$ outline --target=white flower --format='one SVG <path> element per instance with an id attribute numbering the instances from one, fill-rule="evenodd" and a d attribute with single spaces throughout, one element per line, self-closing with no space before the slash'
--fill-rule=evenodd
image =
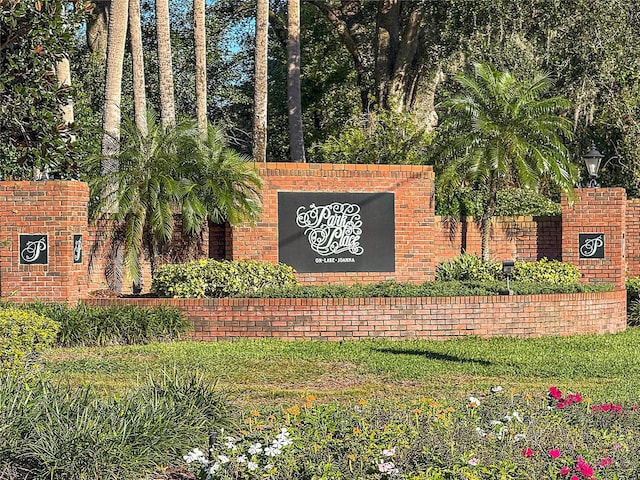
<path id="1" fill-rule="evenodd" d="M 247 464 L 247 467 L 249 471 L 255 471 L 259 467 L 258 463 L 251 461 L 250 460 Z"/>
<path id="2" fill-rule="evenodd" d="M 479 462 L 479 460 L 475 457 L 468 460 L 468 464 L 472 466 L 477 466 Z"/>
<path id="3" fill-rule="evenodd" d="M 262 445 L 259 443 L 255 443 L 250 446 L 248 450 L 249 454 L 253 455 L 258 454 L 262 452 Z"/>
<path id="4" fill-rule="evenodd" d="M 222 454 L 217 456 L 218 460 L 221 464 L 223 464 L 228 463 L 230 460 L 228 456 Z"/>
<path id="5" fill-rule="evenodd" d="M 267 464 L 266 466 L 265 464 L 264 470 L 271 470 L 275 467 L 274 466 L 273 464 Z"/>
<path id="6" fill-rule="evenodd" d="M 492 420 L 490 423 L 492 426 L 503 425 L 503 422 L 502 422 L 498 420 Z"/>
<path id="7" fill-rule="evenodd" d="M 241 464 L 247 463 L 247 459 L 246 455 L 241 455 L 236 458 L 236 463 Z"/>
<path id="8" fill-rule="evenodd" d="M 391 449 L 387 449 L 383 450 L 382 455 L 386 457 L 390 457 L 394 455 L 395 455 L 395 448 L 389 448 Z"/>
<path id="9" fill-rule="evenodd" d="M 512 415 L 519 423 L 522 423 L 523 421 L 522 417 L 520 416 L 519 412 L 515 411 L 514 411 Z"/>
<path id="10" fill-rule="evenodd" d="M 392 462 L 385 462 L 381 460 L 378 464 L 378 469 L 381 473 L 385 473 L 391 475 L 397 474 L 400 472 L 399 471 Z"/>
<path id="11" fill-rule="evenodd" d="M 237 440 L 233 437 L 226 437 L 226 440 L 225 447 L 230 450 L 235 451 L 237 448 L 236 442 Z"/>
<path id="12" fill-rule="evenodd" d="M 213 474 L 220 469 L 220 464 L 217 462 L 216 462 L 212 464 L 208 470 L 209 475 L 210 474 Z"/>
<path id="13" fill-rule="evenodd" d="M 526 439 L 526 435 L 522 433 L 521 433 L 514 435 L 513 440 L 517 442 L 518 441 Z"/>
<path id="14" fill-rule="evenodd" d="M 485 430 L 481 429 L 483 428 L 478 427 L 475 430 L 478 435 L 482 437 L 485 437 L 487 435 L 485 431 Z"/>
<path id="15" fill-rule="evenodd" d="M 497 393 L 503 390 L 503 387 L 501 386 L 495 386 L 491 388 L 491 390 L 493 393 Z"/>
<path id="16" fill-rule="evenodd" d="M 471 396 L 470 398 L 469 396 L 469 402 L 471 407 L 478 407 L 480 404 L 480 400 L 475 397 Z"/>
<path id="17" fill-rule="evenodd" d="M 207 465 L 208 461 L 204 453 L 199 448 L 195 448 L 186 455 L 182 457 L 186 463 L 198 462 Z"/>
<path id="18" fill-rule="evenodd" d="M 269 457 L 274 457 L 280 454 L 281 450 L 278 448 L 271 446 L 267 446 L 264 450 L 264 454 Z"/>

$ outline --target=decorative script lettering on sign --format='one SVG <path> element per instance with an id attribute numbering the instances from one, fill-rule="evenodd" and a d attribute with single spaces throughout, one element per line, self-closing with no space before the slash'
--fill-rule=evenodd
<path id="1" fill-rule="evenodd" d="M 296 210 L 296 223 L 299 227 L 304 228 L 304 232 L 307 237 L 312 250 L 322 256 L 334 255 L 346 252 L 356 255 L 364 254 L 364 248 L 359 244 L 362 233 L 362 223 L 359 204 L 334 202 L 328 205 L 317 205 L 312 203 L 309 207 L 301 206 Z"/>

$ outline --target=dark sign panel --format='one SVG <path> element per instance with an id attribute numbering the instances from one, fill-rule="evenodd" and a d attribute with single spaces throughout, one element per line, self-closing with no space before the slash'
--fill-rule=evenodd
<path id="1" fill-rule="evenodd" d="M 334 193 L 278 192 L 278 203 L 279 261 L 293 267 L 299 272 L 395 272 L 395 236 L 394 193 Z"/>
<path id="2" fill-rule="evenodd" d="M 25 235 L 21 234 L 19 237 L 19 264 L 36 265 L 46 265 L 48 262 L 48 235 L 44 234 L 34 235 Z"/>
<path id="3" fill-rule="evenodd" d="M 83 257 L 83 252 L 82 235 L 77 234 L 73 236 L 74 245 L 73 254 L 73 263 L 78 264 L 82 263 Z"/>
<path id="4" fill-rule="evenodd" d="M 579 234 L 579 258 L 593 258 L 600 259 L 604 258 L 605 235 L 601 233 L 590 233 L 586 234 Z"/>

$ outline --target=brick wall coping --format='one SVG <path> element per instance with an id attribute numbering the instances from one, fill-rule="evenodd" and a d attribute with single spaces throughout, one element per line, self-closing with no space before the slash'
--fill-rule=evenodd
<path id="1" fill-rule="evenodd" d="M 271 162 L 255 165 L 262 174 L 275 175 L 290 175 L 321 176 L 331 172 L 337 173 L 341 172 L 350 175 L 356 172 L 362 172 L 379 173 L 385 176 L 391 174 L 395 176 L 402 176 L 435 178 L 432 166 L 412 165 L 365 164 L 345 164 L 311 163 Z"/>
<path id="2" fill-rule="evenodd" d="M 141 306 L 173 306 L 184 311 L 194 324 L 193 339 L 209 341 L 248 337 L 274 337 L 284 339 L 342 340 L 360 338 L 444 339 L 469 335 L 484 337 L 501 336 L 530 337 L 595 333 L 615 333 L 626 329 L 626 290 L 616 290 L 607 292 L 503 296 L 363 298 L 333 299 L 308 298 L 264 299 L 249 298 L 197 299 L 165 299 L 151 298 L 129 299 L 85 299 L 84 303 L 95 305 L 129 304 Z"/>

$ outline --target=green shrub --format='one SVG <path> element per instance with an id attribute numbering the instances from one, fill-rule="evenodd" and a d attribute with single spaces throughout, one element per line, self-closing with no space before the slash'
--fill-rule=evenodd
<path id="1" fill-rule="evenodd" d="M 503 280 L 502 267 L 500 262 L 485 262 L 479 257 L 468 254 L 463 254 L 454 259 L 443 262 L 438 266 L 435 279 L 443 281 L 482 281 Z M 521 282 L 537 282 L 549 285 L 572 285 L 578 282 L 580 275 L 578 268 L 569 263 L 544 258 L 535 262 L 515 262 L 513 280 Z"/>
<path id="2" fill-rule="evenodd" d="M 226 399 L 198 374 L 172 374 L 146 384 L 136 390 L 114 398 L 104 398 L 89 386 L 76 388 L 43 380 L 36 381 L 28 386 L 10 377 L 0 379 L 0 471 L 22 473 L 14 478 L 38 480 L 92 479 L 115 480 L 149 478 L 152 472 L 175 462 L 194 442 L 207 443 L 210 432 L 229 424 Z"/>
<path id="3" fill-rule="evenodd" d="M 635 326 L 640 325 L 640 277 L 633 277 L 635 278 L 628 279 L 626 283 L 627 295 L 627 321 L 630 326 Z"/>
<path id="4" fill-rule="evenodd" d="M 342 285 L 300 286 L 284 289 L 272 289 L 256 292 L 250 297 L 269 298 L 360 298 L 383 297 L 436 297 L 490 295 L 500 295 L 508 293 L 505 281 L 489 280 L 487 281 L 439 281 L 416 284 L 393 282 L 381 282 L 367 285 L 355 284 L 350 286 Z M 581 293 L 612 290 L 612 286 L 608 284 L 590 285 L 575 283 L 553 285 L 539 282 L 525 281 L 515 281 L 510 283 L 510 289 L 515 294 Z"/>
<path id="5" fill-rule="evenodd" d="M 21 371 L 42 351 L 54 342 L 59 326 L 56 322 L 49 318 L 31 311 L 10 307 L 2 307 L 0 311 L 0 371 L 7 370 L 14 370 Z"/>
<path id="6" fill-rule="evenodd" d="M 190 324 L 183 313 L 177 309 L 169 307 L 142 307 L 127 305 L 114 305 L 107 307 L 100 307 L 81 304 L 74 306 L 62 303 L 37 303 L 25 304 L 25 308 L 53 319 L 60 325 L 57 337 L 57 346 L 96 346 L 122 344 L 143 344 L 155 341 L 171 340 L 179 338 L 190 328 Z"/>
<path id="7" fill-rule="evenodd" d="M 504 216 L 557 216 L 561 214 L 561 205 L 539 193 L 527 189 L 515 188 L 508 188 L 498 192 L 496 209 L 494 213 L 495 217 Z M 463 186 L 458 187 L 453 190 L 445 190 L 440 186 L 436 187 L 436 214 L 441 216 L 468 217 L 478 217 L 481 213 L 486 196 L 486 192 L 479 191 Z"/>
<path id="8" fill-rule="evenodd" d="M 514 271 L 514 281 L 540 282 L 552 285 L 564 285 L 577 283 L 580 277 L 580 273 L 577 267 L 569 263 L 543 258 L 535 262 L 515 262 Z"/>
<path id="9" fill-rule="evenodd" d="M 484 262 L 480 257 L 465 253 L 451 260 L 446 261 L 438 265 L 436 272 L 436 280 L 445 281 L 489 281 L 499 279 L 501 275 L 502 268 L 500 263 L 496 262 Z"/>
<path id="10" fill-rule="evenodd" d="M 283 264 L 276 264 L 254 261 L 218 261 L 211 259 L 207 260 L 198 260 L 182 264 L 170 264 L 161 266 L 157 268 L 152 281 L 152 291 L 158 295 L 166 297 L 185 298 L 246 296 L 265 289 L 294 287 L 298 283 L 293 268 Z"/>
<path id="11" fill-rule="evenodd" d="M 433 138 L 433 134 L 411 114 L 380 110 L 368 114 L 346 125 L 338 136 L 331 136 L 323 143 L 311 149 L 310 156 L 317 162 L 335 163 L 392 164 L 421 164 L 427 158 Z"/>

